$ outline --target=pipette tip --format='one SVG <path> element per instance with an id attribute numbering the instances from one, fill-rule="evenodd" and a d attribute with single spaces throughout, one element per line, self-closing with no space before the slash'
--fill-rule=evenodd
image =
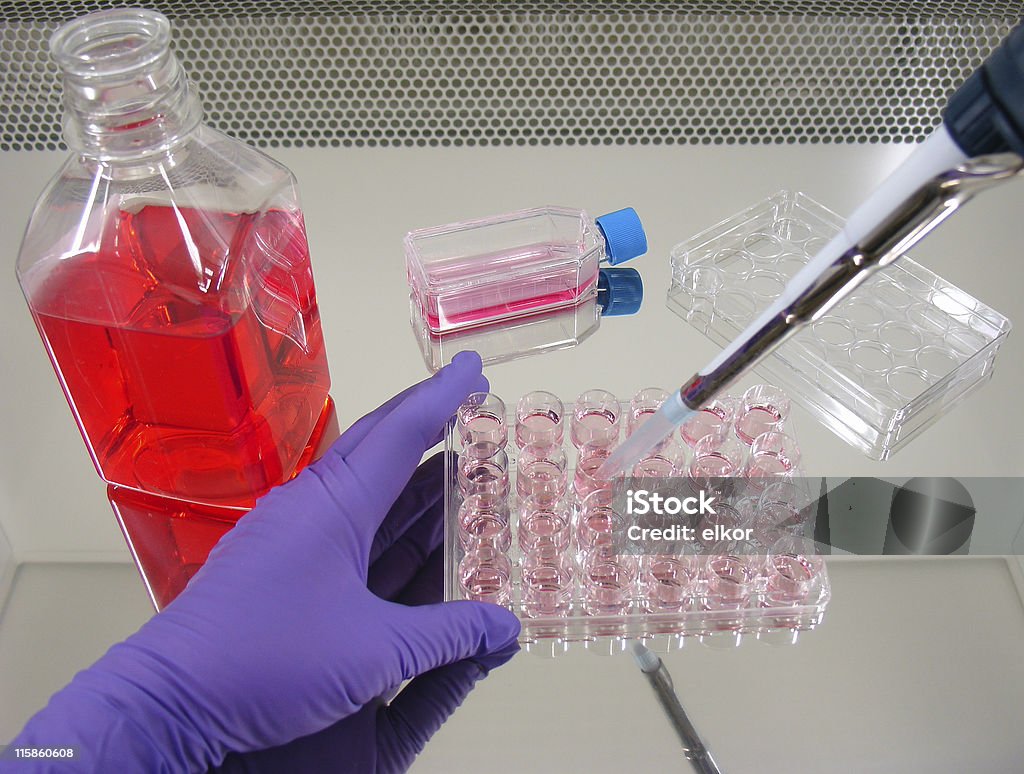
<path id="1" fill-rule="evenodd" d="M 662 663 L 660 657 L 647 648 L 641 641 L 634 640 L 631 645 L 631 649 L 633 657 L 638 666 L 646 675 L 657 671 Z"/>
<path id="2" fill-rule="evenodd" d="M 612 453 L 595 474 L 601 478 L 608 479 L 627 474 L 648 452 L 656 447 L 691 416 L 694 412 L 684 404 L 680 393 L 676 392 L 620 445 Z"/>

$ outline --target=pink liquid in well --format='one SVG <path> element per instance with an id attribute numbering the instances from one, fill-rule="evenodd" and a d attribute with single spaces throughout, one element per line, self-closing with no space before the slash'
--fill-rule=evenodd
<path id="1" fill-rule="evenodd" d="M 598 558 L 587 562 L 583 574 L 584 607 L 589 615 L 624 613 L 629 608 L 637 576 L 636 558 L 625 556 L 613 556 L 606 558 Z"/>
<path id="2" fill-rule="evenodd" d="M 94 252 L 81 253 L 49 266 L 46 277 L 26 277 L 26 293 L 34 317 L 101 475 L 109 483 L 199 502 L 248 507 L 268 489 L 292 476 L 328 398 L 329 375 L 301 213 L 280 211 L 241 214 L 148 205 L 135 213 L 119 212 Z"/>
<path id="3" fill-rule="evenodd" d="M 649 559 L 646 588 L 649 609 L 656 612 L 661 611 L 682 610 L 694 590 L 697 578 L 697 572 L 693 560 L 670 556 L 660 557 L 654 556 Z"/>
<path id="4" fill-rule="evenodd" d="M 570 538 L 570 525 L 566 513 L 550 511 L 536 511 L 524 515 L 519 522 L 519 539 L 520 547 L 526 552 L 545 552 L 549 554 L 556 550 L 563 550 L 568 546 Z"/>
<path id="5" fill-rule="evenodd" d="M 807 597 L 811 582 L 816 576 L 818 571 L 806 557 L 797 555 L 783 554 L 772 557 L 772 571 L 769 575 L 767 590 L 767 594 L 770 601 L 777 604 L 793 604 L 801 602 Z"/>
<path id="6" fill-rule="evenodd" d="M 593 409 L 576 415 L 574 419 L 572 431 L 574 444 L 577 448 L 587 445 L 593 445 L 597 446 L 614 444 L 618 438 L 618 416 L 610 410 Z"/>
<path id="7" fill-rule="evenodd" d="M 714 533 L 718 527 L 718 535 L 723 530 L 731 530 L 740 527 L 744 521 L 735 509 L 723 503 L 717 506 L 714 514 L 709 513 L 701 518 L 697 526 L 697 537 L 706 542 L 703 536 L 704 530 L 710 530 Z"/>
<path id="8" fill-rule="evenodd" d="M 460 527 L 465 530 L 470 521 L 481 515 L 491 516 L 508 524 L 508 513 L 505 501 L 506 495 L 490 492 L 467 496 L 459 508 L 458 515 Z"/>
<path id="9" fill-rule="evenodd" d="M 501 551 L 507 551 L 511 544 L 511 535 L 509 525 L 503 519 L 492 514 L 485 514 L 476 515 L 464 520 L 459 535 L 461 544 L 464 550 L 472 550 L 481 546 L 488 546 Z"/>
<path id="10" fill-rule="evenodd" d="M 725 555 L 710 558 L 708 564 L 707 604 L 710 609 L 732 609 L 745 606 L 750 596 L 754 575 L 753 571 L 743 557 Z"/>
<path id="11" fill-rule="evenodd" d="M 759 435 L 777 428 L 782 419 L 781 413 L 775 408 L 771 406 L 756 406 L 750 408 L 740 416 L 736 423 L 736 436 L 749 446 Z"/>
<path id="12" fill-rule="evenodd" d="M 643 408 L 632 412 L 629 424 L 629 433 L 632 434 L 634 432 L 653 415 L 657 412 L 657 408 Z"/>
<path id="13" fill-rule="evenodd" d="M 580 547 L 585 550 L 600 546 L 608 546 L 612 544 L 616 530 L 621 528 L 621 521 L 612 509 L 604 508 L 599 508 L 583 512 L 580 516 L 578 526 L 578 536 Z"/>
<path id="14" fill-rule="evenodd" d="M 783 530 L 797 528 L 804 526 L 804 513 L 794 505 L 782 502 L 770 502 L 762 505 L 758 516 L 765 524 Z"/>
<path id="15" fill-rule="evenodd" d="M 762 505 L 755 519 L 754 528 L 758 541 L 763 545 L 771 545 L 784 536 L 796 532 L 801 532 L 805 526 L 805 516 L 799 509 L 786 503 L 775 502 Z"/>
<path id="16" fill-rule="evenodd" d="M 691 476 L 696 479 L 717 478 L 729 477 L 736 474 L 737 466 L 735 462 L 727 457 L 715 451 L 707 455 L 697 458 L 691 463 Z"/>
<path id="17" fill-rule="evenodd" d="M 784 475 L 790 472 L 791 468 L 786 459 L 766 454 L 760 454 L 752 458 L 749 464 L 747 474 L 750 478 L 768 477 Z"/>
<path id="18" fill-rule="evenodd" d="M 562 495 L 566 489 L 566 475 L 562 468 L 554 462 L 546 460 L 537 460 L 520 465 L 517 480 L 517 492 L 522 499 L 534 495 Z"/>
<path id="19" fill-rule="evenodd" d="M 582 501 L 594 491 L 611 489 L 614 485 L 613 480 L 595 477 L 597 472 L 610 454 L 609 453 L 592 454 L 580 460 L 577 464 L 574 474 L 573 488 L 577 499 Z"/>
<path id="20" fill-rule="evenodd" d="M 493 461 L 470 458 L 466 458 L 460 462 L 458 480 L 460 489 L 464 495 L 485 494 L 506 495 L 509 490 L 509 483 L 507 471 Z"/>
<path id="21" fill-rule="evenodd" d="M 698 412 L 686 422 L 682 426 L 680 431 L 683 441 L 692 448 L 702 439 L 710 435 L 719 438 L 723 438 L 726 420 L 725 410 L 706 408 Z"/>
<path id="22" fill-rule="evenodd" d="M 553 562 L 524 567 L 522 575 L 522 596 L 525 613 L 530 617 L 551 616 L 562 616 L 568 613 L 572 597 L 573 577 L 571 565 L 564 562 Z"/>
<path id="23" fill-rule="evenodd" d="M 483 560 L 474 553 L 466 556 L 460 566 L 460 584 L 467 599 L 505 605 L 509 602 L 511 572 L 508 560 L 498 555 L 494 561 Z"/>
<path id="24" fill-rule="evenodd" d="M 557 444 L 562 441 L 562 428 L 560 417 L 553 411 L 529 414 L 518 421 L 516 429 L 516 441 L 519 446 Z"/>
<path id="25" fill-rule="evenodd" d="M 676 472 L 674 464 L 672 460 L 658 455 L 653 455 L 642 460 L 634 467 L 633 476 L 644 478 L 665 478 L 673 476 Z"/>
<path id="26" fill-rule="evenodd" d="M 494 415 L 486 412 L 481 411 L 467 417 L 462 424 L 462 436 L 466 445 L 485 445 L 491 448 L 503 447 L 507 440 L 507 432 L 503 418 Z"/>

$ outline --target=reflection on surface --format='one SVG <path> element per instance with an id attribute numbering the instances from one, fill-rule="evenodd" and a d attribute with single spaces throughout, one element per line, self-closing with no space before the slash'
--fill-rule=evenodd
<path id="1" fill-rule="evenodd" d="M 822 495 L 816 506 L 815 538 L 821 543 L 830 545 L 840 553 L 876 555 L 947 555 L 956 554 L 999 555 L 1024 553 L 1024 545 L 1019 541 L 1024 525 L 1024 477 L 918 477 L 906 479 L 887 479 L 859 477 L 822 479 Z"/>
<path id="2" fill-rule="evenodd" d="M 418 753 L 485 674 L 479 665 L 470 661 L 464 661 L 423 674 L 411 682 L 389 703 L 379 700 L 364 706 L 362 710 L 322 731 L 277 748 L 229 757 L 217 771 L 226 774 L 233 772 L 259 773 L 340 771 L 347 772 L 402 772 L 409 768 Z"/>
<path id="3" fill-rule="evenodd" d="M 1010 564 L 1000 558 L 835 558 L 827 560 L 834 593 L 827 616 L 818 629 L 802 633 L 795 646 L 744 637 L 737 648 L 733 639 L 686 637 L 682 649 L 662 656 L 683 706 L 723 772 L 767 774 L 866 772 L 998 772 L 1018 770 L 1024 746 L 1019 734 L 1020 698 L 1024 693 L 1024 664 L 1018 655 L 1024 636 L 1024 610 Z M 629 654 L 602 657 L 574 647 L 557 659 L 524 653 L 492 673 L 436 735 L 416 763 L 414 772 L 451 772 L 485 768 L 490 772 L 611 772 L 645 770 L 687 771 L 678 737 Z"/>
<path id="4" fill-rule="evenodd" d="M 716 763 L 706 745 L 700 737 L 681 703 L 670 674 L 661 659 L 639 642 L 633 642 L 632 652 L 637 665 L 650 683 L 661 706 L 680 739 L 686 759 L 697 774 L 721 774 L 721 770 Z"/>
<path id="5" fill-rule="evenodd" d="M 727 640 L 685 638 L 682 649 L 662 656 L 686 711 L 724 772 L 766 774 L 874 772 L 921 774 L 1019 771 L 1024 748 L 1020 732 L 1020 709 L 1024 688 L 1024 607 L 1017 584 L 1022 576 L 1016 558 L 832 558 L 827 561 L 834 595 L 823 624 L 790 647 L 745 637 L 737 648 Z M 495 774 L 588 772 L 685 771 L 679 740 L 629 654 L 602 656 L 577 648 L 557 659 L 523 652 L 481 681 L 431 739 L 412 767 L 419 774 L 483 771 Z M 132 565 L 23 564 L 0 623 L 0 726 L 12 734 L 49 695 L 150 615 Z"/>

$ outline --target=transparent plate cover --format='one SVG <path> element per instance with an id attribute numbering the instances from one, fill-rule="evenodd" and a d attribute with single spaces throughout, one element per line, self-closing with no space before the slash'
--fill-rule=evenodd
<path id="1" fill-rule="evenodd" d="M 645 592 L 639 586 L 631 594 L 627 612 L 620 614 L 586 614 L 580 572 L 584 556 L 578 540 L 580 502 L 573 485 L 578 454 L 571 441 L 567 418 L 561 448 L 565 453 L 567 489 L 560 501 L 569 511 L 572 537 L 561 555 L 575 569 L 567 610 L 562 615 L 528 616 L 522 594 L 522 568 L 528 554 L 520 548 L 520 509 L 524 499 L 518 492 L 518 459 L 523 452 L 516 440 L 516 420 L 513 400 L 505 417 L 508 439 L 504 447 L 509 477 L 508 494 L 502 499 L 509 513 L 510 536 L 507 550 L 502 552 L 511 567 L 509 606 L 522 622 L 520 641 L 525 648 L 540 655 L 558 656 L 575 644 L 602 654 L 622 651 L 629 639 L 644 638 L 650 646 L 664 651 L 680 647 L 687 638 L 699 637 L 709 645 L 731 647 L 748 637 L 779 644 L 796 642 L 800 632 L 815 628 L 821 621 L 832 593 L 826 567 L 822 566 L 801 603 L 775 605 L 767 600 L 764 576 L 755 581 L 748 601 L 738 609 L 708 609 L 701 603 L 707 587 L 706 579 L 699 580 L 688 593 L 684 611 L 648 613 L 644 608 Z M 465 449 L 452 421 L 446 434 L 444 538 L 445 562 L 444 599 L 448 601 L 467 598 L 459 581 L 459 566 L 468 553 L 460 540 L 459 511 L 465 499 L 458 480 L 458 466 Z M 629 412 L 629 401 L 618 405 L 623 419 Z M 567 410 L 574 402 L 562 399 Z"/>
<path id="2" fill-rule="evenodd" d="M 780 346 L 754 369 L 764 378 L 780 386 L 839 437 L 877 461 L 887 459 L 992 376 L 995 357 L 1011 327 L 1010 320 L 906 256 L 878 273 L 828 315 Z M 783 191 L 673 247 L 671 254 L 672 283 L 667 298 L 668 307 L 719 345 L 729 344 L 761 310 L 782 292 L 786 282 L 842 228 L 843 219 L 803 194 Z"/>

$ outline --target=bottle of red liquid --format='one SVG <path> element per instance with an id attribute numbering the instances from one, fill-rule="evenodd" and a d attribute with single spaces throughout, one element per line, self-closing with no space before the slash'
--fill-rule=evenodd
<path id="1" fill-rule="evenodd" d="M 91 14 L 61 27 L 51 40 L 51 52 L 64 74 L 65 138 L 73 154 L 40 196 L 27 228 L 17 263 L 19 281 L 96 467 L 105 481 L 120 489 L 243 513 L 264 492 L 294 475 L 322 440 L 316 433 L 331 432 L 330 382 L 304 225 L 293 174 L 271 158 L 202 124 L 201 104 L 170 48 L 170 24 L 161 14 L 131 8 Z"/>

